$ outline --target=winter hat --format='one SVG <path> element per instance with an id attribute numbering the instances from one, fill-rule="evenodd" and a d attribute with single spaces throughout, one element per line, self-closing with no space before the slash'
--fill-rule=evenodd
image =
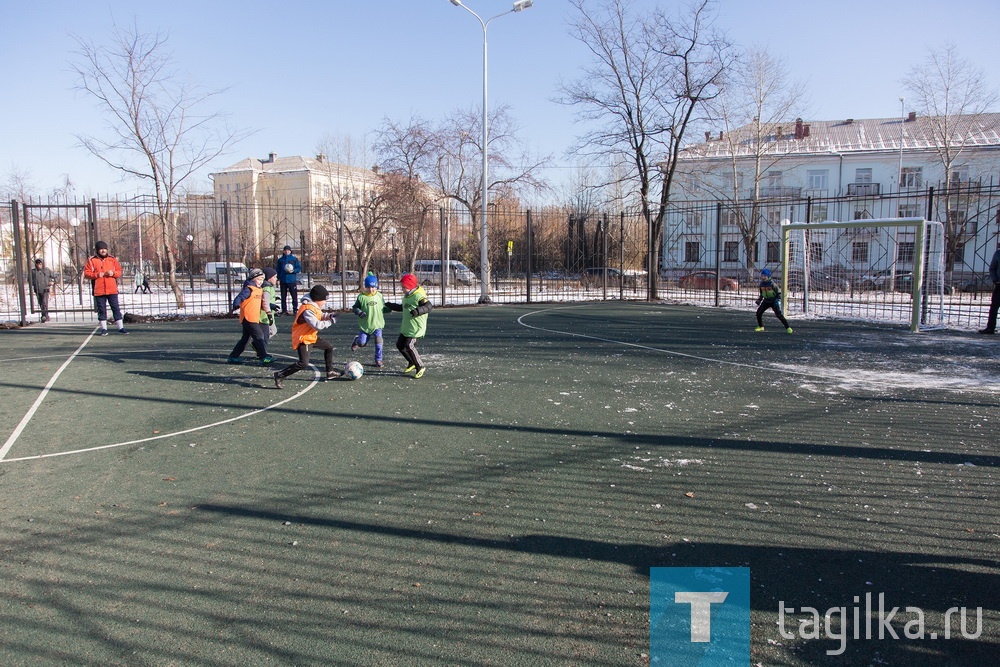
<path id="1" fill-rule="evenodd" d="M 95 250 L 99 250 L 104 249 L 106 250 L 110 248 L 109 247 L 107 243 L 103 241 L 97 241 L 95 245 Z"/>
<path id="2" fill-rule="evenodd" d="M 766 278 L 768 278 L 772 275 L 770 269 L 765 268 L 761 270 L 760 275 Z"/>
<path id="3" fill-rule="evenodd" d="M 371 274 L 365 277 L 364 286 L 367 288 L 378 287 L 378 278 L 374 275 Z"/>
<path id="4" fill-rule="evenodd" d="M 39 258 L 36 258 L 34 261 L 35 265 L 42 264 L 43 262 L 43 260 Z"/>
<path id="5" fill-rule="evenodd" d="M 283 249 L 284 250 L 292 251 L 290 250 L 292 250 L 291 246 L 287 245 L 285 245 Z"/>
<path id="6" fill-rule="evenodd" d="M 263 273 L 265 280 L 269 280 L 273 277 L 277 275 L 277 271 L 270 267 L 266 267 L 263 269 Z"/>
<path id="7" fill-rule="evenodd" d="M 326 287 L 322 285 L 314 285 L 309 292 L 309 297 L 313 302 L 324 301 L 329 297 L 329 293 Z"/>
<path id="8" fill-rule="evenodd" d="M 403 275 L 401 279 L 401 284 L 404 289 L 408 291 L 415 289 L 418 284 L 418 279 L 414 274 L 408 273 Z"/>
<path id="9" fill-rule="evenodd" d="M 254 268 L 249 271 L 249 279 L 253 279 L 257 277 L 265 275 L 264 271 L 258 268 Z"/>

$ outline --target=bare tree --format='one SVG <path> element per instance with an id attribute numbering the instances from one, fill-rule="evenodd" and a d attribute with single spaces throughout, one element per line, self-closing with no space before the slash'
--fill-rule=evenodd
<path id="1" fill-rule="evenodd" d="M 983 138 L 982 116 L 997 106 L 998 92 L 990 88 L 985 74 L 961 56 L 956 45 L 950 42 L 942 47 L 929 49 L 923 63 L 912 68 L 902 82 L 909 93 L 908 100 L 923 117 L 920 122 L 920 129 L 928 138 L 942 168 L 947 185 L 945 202 L 961 195 L 952 186 L 958 185 L 960 180 L 957 176 L 963 166 L 964 154 L 967 147 L 979 144 Z M 954 218 L 958 206 L 946 205 L 944 225 L 946 270 L 949 274 L 953 271 L 957 248 L 964 241 L 965 221 Z"/>
<path id="2" fill-rule="evenodd" d="M 805 100 L 805 87 L 802 83 L 789 81 L 787 63 L 763 49 L 749 48 L 730 68 L 722 92 L 711 106 L 723 129 L 717 141 L 704 143 L 705 148 L 721 148 L 727 162 L 725 175 L 718 184 L 711 176 L 699 181 L 720 199 L 728 202 L 727 213 L 740 232 L 748 270 L 755 276 L 758 236 L 763 222 L 760 210 L 761 184 L 765 173 L 783 157 L 775 151 L 779 140 L 778 128 L 792 120 Z M 744 197 L 749 198 L 749 211 L 744 205 Z M 802 138 L 801 132 L 795 135 L 797 140 Z"/>
<path id="3" fill-rule="evenodd" d="M 79 88 L 94 98 L 107 117 L 107 133 L 103 136 L 77 136 L 84 148 L 113 169 L 147 184 L 155 198 L 163 257 L 167 260 L 170 285 L 175 295 L 178 308 L 185 308 L 184 296 L 176 277 L 180 232 L 174 207 L 182 186 L 193 175 L 223 153 L 227 146 L 249 134 L 227 128 L 220 113 L 201 113 L 200 108 L 222 91 L 203 92 L 187 84 L 173 70 L 172 60 L 167 51 L 167 37 L 160 33 L 143 33 L 135 25 L 126 28 L 115 26 L 106 46 L 78 38 L 79 50 L 73 68 L 79 79 Z"/>
<path id="4" fill-rule="evenodd" d="M 637 199 L 647 229 L 649 284 L 648 298 L 657 299 L 659 256 L 663 233 L 663 222 L 683 141 L 689 128 L 698 123 L 703 105 L 717 96 L 723 75 L 733 57 L 728 42 L 711 27 L 711 0 L 696 0 L 675 17 L 657 9 L 650 13 L 635 9 L 631 0 L 608 0 L 596 10 L 591 10 L 584 0 L 571 0 L 579 13 L 572 26 L 574 36 L 588 48 L 593 59 L 579 80 L 562 86 L 560 102 L 578 107 L 581 119 L 597 122 L 597 127 L 583 136 L 575 149 L 579 154 L 628 155 Z M 660 187 L 656 203 L 650 200 L 656 186 Z"/>

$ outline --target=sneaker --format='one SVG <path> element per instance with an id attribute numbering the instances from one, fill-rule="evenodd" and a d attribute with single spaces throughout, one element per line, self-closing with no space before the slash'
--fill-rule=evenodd
<path id="1" fill-rule="evenodd" d="M 358 345 L 357 340 L 356 338 L 355 340 L 351 346 L 351 351 L 354 352 L 358 350 L 360 346 Z"/>
<path id="2" fill-rule="evenodd" d="M 335 370 L 331 370 L 326 373 L 326 380 L 329 381 L 339 379 L 343 375 L 342 372 Z"/>
<path id="3" fill-rule="evenodd" d="M 231 364 L 238 365 L 242 363 L 242 359 L 238 357 L 234 357 L 230 356 L 229 358 L 228 356 L 226 363 Z"/>
<path id="4" fill-rule="evenodd" d="M 268 355 L 260 359 L 260 364 L 263 366 L 271 365 L 272 364 L 274 360 L 272 356 Z"/>
<path id="5" fill-rule="evenodd" d="M 107 329 L 102 329 L 99 335 L 101 336 L 105 336 L 109 335 L 109 331 L 108 333 Z"/>
<path id="6" fill-rule="evenodd" d="M 789 327 L 785 329 L 786 334 L 791 334 L 793 333 L 793 329 L 790 327 Z"/>
<path id="7" fill-rule="evenodd" d="M 979 334 L 985 334 L 990 335 L 995 334 L 995 330 L 986 328 L 988 329 L 983 329 L 978 331 Z"/>
<path id="8" fill-rule="evenodd" d="M 763 326 L 759 326 L 754 329 L 755 332 L 760 332 L 764 331 L 764 327 Z"/>
<path id="9" fill-rule="evenodd" d="M 417 379 L 421 378 L 424 374 L 426 369 L 425 367 L 422 367 L 415 373 L 414 378 Z"/>
<path id="10" fill-rule="evenodd" d="M 383 366 L 383 361 L 379 360 L 376 360 L 374 364 L 376 368 L 382 368 Z"/>
<path id="11" fill-rule="evenodd" d="M 277 389 L 283 389 L 284 383 L 283 385 L 283 380 L 279 372 L 274 372 L 272 377 L 275 385 Z"/>
<path id="12" fill-rule="evenodd" d="M 130 333 L 127 329 L 123 328 L 122 328 L 118 330 L 119 335 L 120 334 L 127 335 Z"/>
<path id="13" fill-rule="evenodd" d="M 404 369 L 403 373 L 408 373 L 417 369 L 415 365 L 410 365 Z"/>

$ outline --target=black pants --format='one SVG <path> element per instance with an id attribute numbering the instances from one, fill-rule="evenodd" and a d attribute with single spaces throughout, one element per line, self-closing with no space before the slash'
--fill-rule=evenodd
<path id="1" fill-rule="evenodd" d="M 240 357 L 246 347 L 250 341 L 260 360 L 267 356 L 267 340 L 262 330 L 262 324 L 244 321 L 242 322 L 243 334 L 239 341 L 229 355 L 232 359 Z"/>
<path id="2" fill-rule="evenodd" d="M 789 328 L 789 324 L 785 318 L 779 305 L 778 304 L 777 300 L 766 299 L 761 302 L 756 312 L 756 315 L 758 326 L 763 326 L 762 315 L 769 309 L 773 311 L 785 328 Z"/>
<path id="3" fill-rule="evenodd" d="M 50 294 L 50 290 L 47 289 L 36 293 L 36 294 L 41 316 L 43 321 L 49 318 L 48 302 Z"/>
<path id="4" fill-rule="evenodd" d="M 989 332 L 995 332 L 997 320 L 998 310 L 1000 310 L 1000 282 L 995 284 L 988 313 L 988 318 L 985 330 Z"/>
<path id="5" fill-rule="evenodd" d="M 298 308 L 298 294 L 297 283 L 281 283 L 281 300 L 282 312 L 286 314 L 294 314 Z M 292 306 L 290 310 L 287 308 L 286 301 L 287 295 L 291 293 Z"/>
<path id="6" fill-rule="evenodd" d="M 334 347 L 330 342 L 319 337 L 315 344 L 300 344 L 296 351 L 298 354 L 298 361 L 276 373 L 277 377 L 284 378 L 302 370 L 306 370 L 309 366 L 310 356 L 312 348 L 323 350 L 324 354 L 325 370 L 327 374 L 333 373 L 333 353 Z"/>
<path id="7" fill-rule="evenodd" d="M 401 334 L 397 339 L 396 346 L 399 351 L 406 360 L 409 365 L 415 366 L 417 370 L 423 367 L 421 359 L 415 345 L 419 339 L 415 338 L 407 337 Z"/>

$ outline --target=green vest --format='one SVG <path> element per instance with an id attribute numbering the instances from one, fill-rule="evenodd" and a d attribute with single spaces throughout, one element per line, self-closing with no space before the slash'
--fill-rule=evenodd
<path id="1" fill-rule="evenodd" d="M 408 294 L 403 297 L 402 304 L 402 320 L 400 328 L 400 334 L 406 337 L 413 338 L 421 338 L 425 336 L 428 316 L 428 313 L 413 318 L 410 312 L 418 307 L 421 301 L 428 299 L 422 286 L 419 286 Z"/>

